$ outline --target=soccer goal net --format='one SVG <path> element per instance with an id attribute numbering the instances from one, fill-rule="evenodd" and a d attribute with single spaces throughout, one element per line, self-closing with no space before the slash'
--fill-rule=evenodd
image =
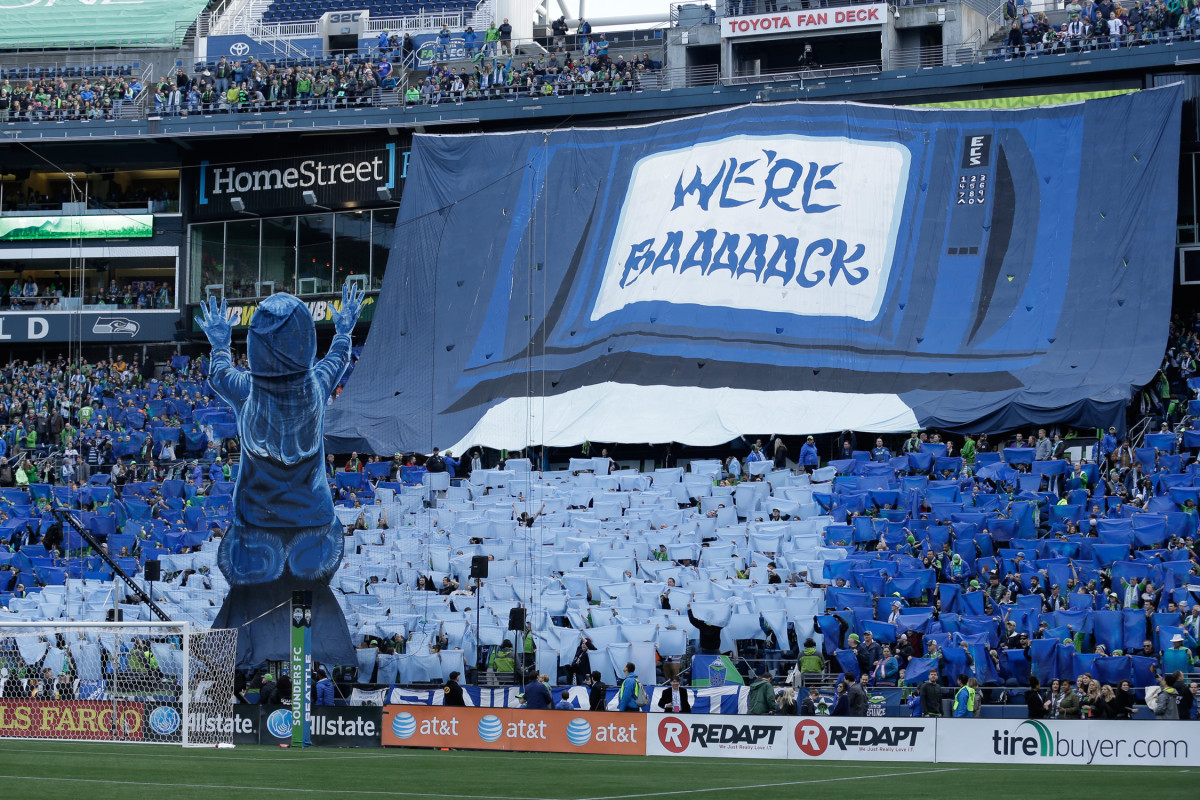
<path id="1" fill-rule="evenodd" d="M 0 619 L 0 737 L 117 742 L 173 743 L 188 746 L 232 745 L 233 725 L 232 709 L 236 653 L 236 630 L 195 630 L 187 623 L 71 623 L 59 621 L 11 623 Z"/>

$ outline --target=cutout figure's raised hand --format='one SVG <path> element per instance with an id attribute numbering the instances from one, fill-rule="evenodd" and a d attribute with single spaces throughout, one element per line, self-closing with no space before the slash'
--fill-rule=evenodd
<path id="1" fill-rule="evenodd" d="M 222 299 L 219 308 L 215 297 L 210 297 L 207 304 L 201 304 L 202 317 L 196 317 L 195 320 L 206 335 L 210 344 L 214 350 L 228 349 L 231 343 L 232 327 L 228 321 L 226 301 Z"/>
<path id="2" fill-rule="evenodd" d="M 358 320 L 363 304 L 365 293 L 357 287 L 347 282 L 343 284 L 341 305 L 339 310 L 334 312 L 335 331 L 340 334 L 351 334 Z"/>

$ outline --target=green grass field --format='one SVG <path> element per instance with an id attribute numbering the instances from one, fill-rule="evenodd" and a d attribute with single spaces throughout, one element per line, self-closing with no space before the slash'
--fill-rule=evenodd
<path id="1" fill-rule="evenodd" d="M 815 795 L 842 798 L 912 797 L 917 798 L 1089 798 L 1150 797 L 1159 800 L 1200 797 L 1200 769 L 849 763 L 816 763 L 715 759 L 678 759 L 420 750 L 291 750 L 247 745 L 233 750 L 187 749 L 161 745 L 118 745 L 0 740 L 0 790 L 6 800 L 53 797 L 132 800 L 175 800 L 276 797 L 337 798 L 381 797 L 468 800 L 634 800 L 638 798 L 716 797 L 790 800 Z"/>

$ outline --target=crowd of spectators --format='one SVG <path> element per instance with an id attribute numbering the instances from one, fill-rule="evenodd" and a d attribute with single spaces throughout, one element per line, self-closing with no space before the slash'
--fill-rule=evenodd
<path id="1" fill-rule="evenodd" d="M 607 55 L 563 55 L 550 53 L 536 58 L 498 60 L 485 60 L 470 67 L 434 64 L 419 85 L 410 85 L 405 96 L 405 103 L 437 105 L 442 102 L 459 102 L 488 99 L 579 95 L 639 91 L 643 89 L 647 75 L 661 66 L 645 53 L 627 62 L 622 55 L 610 60 Z"/>
<path id="2" fill-rule="evenodd" d="M 759 712 L 802 710 L 807 689 L 848 672 L 830 707 L 856 714 L 857 687 L 904 687 L 920 700 L 962 698 L 962 708 L 973 713 L 984 700 L 1026 698 L 1053 718 L 1122 716 L 1157 683 L 1149 701 L 1176 697 L 1175 714 L 1188 716 L 1200 629 L 1200 601 L 1188 588 L 1200 575 L 1195 458 L 1200 432 L 1173 424 L 1196 416 L 1188 401 L 1200 337 L 1193 321 L 1176 319 L 1162 369 L 1136 402 L 1155 424 L 1138 448 L 1113 431 L 1094 440 L 1051 428 L 1001 437 L 949 437 L 926 431 L 893 442 L 874 437 L 861 448 L 852 433 L 840 437 L 841 456 L 823 463 L 810 436 L 791 452 L 784 436 L 760 441 L 717 466 L 709 492 L 675 492 L 684 527 L 648 531 L 662 540 L 625 579 L 655 590 L 664 609 L 684 609 L 701 635 L 692 657 L 727 653 L 741 660 Z M 53 522 L 50 503 L 70 506 L 132 573 L 149 557 L 186 553 L 222 535 L 240 454 L 233 416 L 208 392 L 204 361 L 177 356 L 157 369 L 130 358 L 96 362 L 10 362 L 0 373 L 0 537 L 9 552 L 0 555 L 0 598 L 21 597 L 68 577 L 104 574 L 80 539 Z M 390 525 L 412 524 L 411 513 L 433 515 L 437 535 L 463 539 L 458 558 L 492 542 L 456 531 L 454 512 L 390 507 L 389 493 L 431 471 L 459 481 L 486 467 L 484 453 L 330 457 L 328 478 L 358 569 L 370 571 L 365 542 L 382 543 Z M 734 591 L 817 591 L 822 599 L 810 620 L 780 615 L 770 604 L 759 607 L 757 629 L 723 640 L 723 620 L 696 590 L 712 579 Z M 413 589 L 466 607 L 480 588 L 445 570 L 390 570 L 371 574 L 369 587 L 413 573 Z M 568 525 L 577 514 L 613 520 L 594 492 L 557 509 L 511 509 L 515 526 Z M 790 524 L 819 525 L 821 561 L 798 560 L 789 551 Z M 711 564 L 707 550 L 728 555 L 727 527 L 744 528 L 748 553 Z M 541 631 L 529 630 L 517 645 L 522 681 L 529 673 Z M 766 483 L 765 502 L 743 503 L 741 487 Z M 579 626 L 580 618 L 559 614 L 550 618 L 561 629 Z M 404 654 L 404 635 L 373 646 Z M 594 615 L 606 603 L 589 588 L 586 597 Z M 664 658 L 663 678 L 679 673 L 677 659 Z M 572 662 L 567 674 L 586 679 L 591 671 Z M 607 452 L 587 463 L 616 468 Z M 689 523 L 716 535 L 686 533 Z M 569 570 L 552 579 L 570 587 Z M 658 569 L 674 576 L 660 584 Z"/>
<path id="3" fill-rule="evenodd" d="M 157 212 L 178 206 L 177 191 L 174 197 L 166 186 L 135 185 L 125 188 L 115 181 L 96 181 L 87 193 L 86 206 L 90 209 L 140 209 L 150 207 Z M 32 186 L 6 185 L 3 192 L 3 211 L 61 211 L 64 204 L 74 202 L 69 184 L 64 184 L 53 189 L 53 193 L 43 192 Z"/>
<path id="4" fill-rule="evenodd" d="M 1012 56 L 1064 53 L 1171 41 L 1180 38 L 1193 38 L 1200 27 L 1200 4 L 1193 0 L 1182 3 L 1168 3 L 1164 0 L 1124 3 L 1119 0 L 1086 1 L 1072 0 L 1065 5 L 1067 20 L 1056 25 L 1050 22 L 1045 12 L 1031 12 L 1028 6 L 1015 0 L 1006 0 L 1004 16 L 1009 28 L 1003 51 Z"/>
<path id="5" fill-rule="evenodd" d="M 228 113 L 299 108 L 340 108 L 363 105 L 380 105 L 384 92 L 396 88 L 397 79 L 390 59 L 382 58 L 375 62 L 348 55 L 327 60 L 282 65 L 249 58 L 244 62 L 221 57 L 216 64 L 201 66 L 196 75 L 190 75 L 180 66 L 174 76 L 162 76 L 154 86 L 153 105 L 156 114 L 165 115 Z"/>
<path id="6" fill-rule="evenodd" d="M 97 306 L 103 305 L 127 309 L 149 310 L 173 308 L 172 291 L 170 283 L 151 280 L 138 280 L 119 282 L 114 277 L 106 286 L 101 283 L 85 286 L 83 300 L 86 305 Z M 47 311 L 68 310 L 62 302 L 73 295 L 72 286 L 56 271 L 52 277 L 40 279 L 32 275 L 16 276 L 6 288 L 4 279 L 0 279 L 0 291 L 7 304 L 5 308 L 11 311 Z"/>
<path id="7" fill-rule="evenodd" d="M 12 121 L 72 121 L 112 120 L 120 117 L 122 107 L 131 104 L 143 90 L 140 79 L 130 76 L 109 76 L 90 78 L 44 78 L 21 80 L 4 79 L 0 84 L 0 123 Z"/>

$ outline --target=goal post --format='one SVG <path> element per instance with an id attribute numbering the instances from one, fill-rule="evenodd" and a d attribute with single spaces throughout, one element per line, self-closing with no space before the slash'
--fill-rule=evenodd
<path id="1" fill-rule="evenodd" d="M 168 743 L 186 746 L 232 746 L 234 717 L 232 708 L 236 657 L 236 629 L 198 629 L 186 622 L 127 622 L 7 621 L 0 617 L 0 738 L 21 738 L 140 743 Z"/>

